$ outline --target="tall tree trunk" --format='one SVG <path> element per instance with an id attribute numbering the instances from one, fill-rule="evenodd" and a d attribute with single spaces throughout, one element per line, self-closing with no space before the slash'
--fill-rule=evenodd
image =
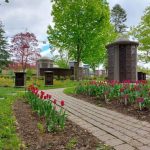
<path id="1" fill-rule="evenodd" d="M 92 66 L 92 71 L 93 69 L 94 78 L 96 75 L 96 67 L 94 66 Z"/>
<path id="2" fill-rule="evenodd" d="M 76 66 L 75 71 L 75 80 L 79 81 L 80 80 L 79 73 L 79 67 L 80 61 L 81 57 L 80 59 L 81 54 L 81 50 L 79 42 L 78 41 L 77 48 L 77 62 L 75 68 Z"/>

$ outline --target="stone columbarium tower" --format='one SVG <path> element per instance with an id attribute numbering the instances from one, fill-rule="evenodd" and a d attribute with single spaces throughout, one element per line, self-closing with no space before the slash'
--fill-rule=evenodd
<path id="1" fill-rule="evenodd" d="M 130 39 L 121 38 L 115 41 L 115 42 L 110 44 L 106 46 L 108 53 L 108 80 L 117 80 L 121 82 L 124 80 L 130 80 L 133 82 L 137 80 L 137 69 L 136 71 L 137 63 L 137 48 L 139 44 L 140 43 L 133 41 L 128 40 Z"/>

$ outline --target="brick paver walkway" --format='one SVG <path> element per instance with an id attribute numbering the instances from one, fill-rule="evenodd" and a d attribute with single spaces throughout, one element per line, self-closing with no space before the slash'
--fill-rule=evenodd
<path id="1" fill-rule="evenodd" d="M 150 150 L 150 123 L 144 121 L 140 121 L 132 117 L 124 115 L 123 114 L 112 111 L 105 108 L 96 106 L 89 103 L 69 96 L 63 93 L 63 89 L 54 89 L 52 90 L 46 90 L 46 92 L 52 94 L 52 96 L 58 100 L 64 100 L 65 102 L 65 108 L 67 111 L 69 115 L 69 119 L 71 120 L 82 127 L 90 132 L 100 140 L 104 142 L 108 145 L 112 146 L 117 150 L 136 150 L 134 149 L 143 150 Z"/>

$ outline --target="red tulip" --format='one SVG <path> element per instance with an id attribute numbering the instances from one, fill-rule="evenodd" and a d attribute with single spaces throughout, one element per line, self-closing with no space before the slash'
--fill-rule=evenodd
<path id="1" fill-rule="evenodd" d="M 44 99 L 47 99 L 47 96 L 44 96 Z"/>
<path id="2" fill-rule="evenodd" d="M 128 97 L 128 94 L 124 94 L 126 95 L 122 96 L 126 99 L 128 99 L 129 95 Z"/>
<path id="3" fill-rule="evenodd" d="M 64 106 L 64 100 L 61 100 L 61 106 Z"/>
<path id="4" fill-rule="evenodd" d="M 46 93 L 43 91 L 41 91 L 41 95 L 44 95 Z"/>
<path id="5" fill-rule="evenodd" d="M 140 97 L 136 99 L 138 103 L 140 103 L 144 102 L 144 98 Z"/>
<path id="6" fill-rule="evenodd" d="M 124 88 L 122 88 L 121 87 L 120 92 L 124 92 Z"/>
<path id="7" fill-rule="evenodd" d="M 55 98 L 53 102 L 55 105 L 57 102 L 57 100 Z"/>
<path id="8" fill-rule="evenodd" d="M 49 99 L 51 99 L 51 97 L 53 96 L 49 95 Z"/>
<path id="9" fill-rule="evenodd" d="M 41 94 L 40 99 L 43 99 L 43 95 L 42 96 Z"/>

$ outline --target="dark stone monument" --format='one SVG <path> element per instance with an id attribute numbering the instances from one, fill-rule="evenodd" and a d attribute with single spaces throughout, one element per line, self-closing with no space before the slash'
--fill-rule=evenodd
<path id="1" fill-rule="evenodd" d="M 115 41 L 115 42 L 108 45 L 106 47 L 108 51 L 108 80 L 117 80 L 121 82 L 124 80 L 130 80 L 133 82 L 137 80 L 137 73 L 136 69 L 137 65 L 137 48 L 139 44 L 140 43 L 133 41 L 128 40 L 130 39 L 121 38 Z"/>
<path id="2" fill-rule="evenodd" d="M 51 71 L 45 71 L 45 86 L 53 85 L 53 72 Z"/>
<path id="3" fill-rule="evenodd" d="M 143 80 L 146 80 L 146 73 L 143 73 Z"/>
<path id="4" fill-rule="evenodd" d="M 138 74 L 138 80 L 146 80 L 146 73 L 140 72 L 136 73 Z"/>
<path id="5" fill-rule="evenodd" d="M 15 72 L 15 87 L 24 87 L 25 86 L 26 74 L 25 72 Z"/>

